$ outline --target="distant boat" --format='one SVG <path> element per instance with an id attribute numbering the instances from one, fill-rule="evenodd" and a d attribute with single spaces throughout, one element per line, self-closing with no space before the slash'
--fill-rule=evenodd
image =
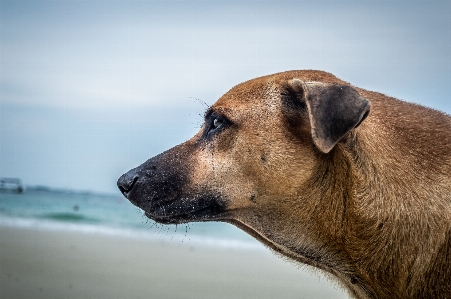
<path id="1" fill-rule="evenodd" d="M 25 192 L 25 188 L 23 184 L 22 183 L 21 179 L 15 178 L 0 178 L 0 192 L 5 191 L 21 193 Z"/>

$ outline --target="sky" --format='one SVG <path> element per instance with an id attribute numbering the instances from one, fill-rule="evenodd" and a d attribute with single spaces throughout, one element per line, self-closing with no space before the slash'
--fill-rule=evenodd
<path id="1" fill-rule="evenodd" d="M 451 113 L 451 1 L 188 1 L 162 1 L 104 0 L 94 1 L 62 0 L 42 1 L 0 0 L 0 177 L 19 177 L 27 185 L 39 185 L 97 192 L 117 193 L 116 182 L 120 175 L 151 157 L 190 138 L 200 128 L 206 104 L 211 104 L 236 84 L 259 76 L 295 69 L 318 69 L 330 72 L 354 85 Z"/>

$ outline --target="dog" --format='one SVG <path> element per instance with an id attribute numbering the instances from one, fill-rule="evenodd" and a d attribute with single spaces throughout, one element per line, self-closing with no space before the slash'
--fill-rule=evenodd
<path id="1" fill-rule="evenodd" d="M 321 71 L 307 70 L 279 73 L 254 79 L 235 86 L 206 111 L 204 124 L 198 133 L 188 141 L 158 155 L 121 176 L 117 185 L 126 198 L 144 211 L 146 216 L 159 223 L 170 224 L 205 221 L 220 221 L 232 224 L 246 232 L 277 253 L 294 261 L 310 265 L 335 276 L 353 298 L 451 298 L 451 116 L 441 112 L 353 86 L 329 73 Z"/>

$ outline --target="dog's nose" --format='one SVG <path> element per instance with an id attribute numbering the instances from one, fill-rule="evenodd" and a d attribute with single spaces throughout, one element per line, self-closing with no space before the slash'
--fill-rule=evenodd
<path id="1" fill-rule="evenodd" d="M 119 178 L 117 182 L 117 186 L 124 196 L 128 198 L 129 194 L 136 182 L 139 178 L 139 176 L 135 170 L 130 170 L 130 171 L 124 174 Z"/>

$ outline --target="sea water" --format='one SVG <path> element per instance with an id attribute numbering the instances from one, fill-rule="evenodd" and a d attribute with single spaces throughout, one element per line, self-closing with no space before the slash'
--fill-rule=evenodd
<path id="1" fill-rule="evenodd" d="M 252 249 L 263 248 L 259 243 L 245 233 L 229 224 L 219 223 L 194 223 L 178 225 L 161 225 L 147 218 L 140 209 L 134 206 L 120 194 L 100 194 L 88 192 L 78 192 L 67 190 L 57 190 L 44 187 L 28 187 L 26 193 L 0 192 L 0 226 L 8 226 L 38 229 L 66 231 L 75 231 L 86 233 L 155 240 L 161 242 L 173 242 L 177 244 L 201 243 L 208 246 L 236 247 Z"/>

